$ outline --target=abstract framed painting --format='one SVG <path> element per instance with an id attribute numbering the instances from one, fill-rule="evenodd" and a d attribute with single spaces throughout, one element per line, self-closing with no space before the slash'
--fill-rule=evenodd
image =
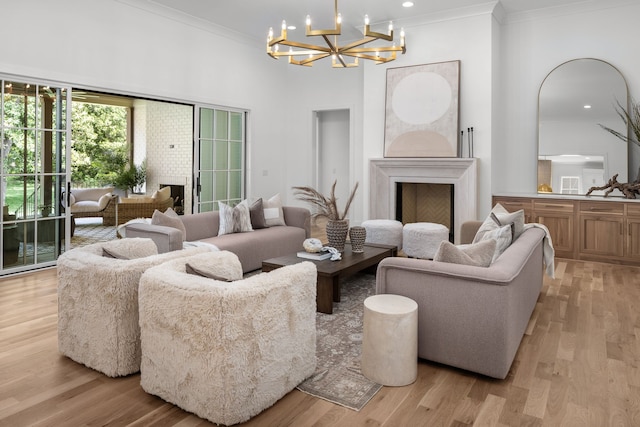
<path id="1" fill-rule="evenodd" d="M 385 116 L 385 134 L 384 157 L 458 157 L 460 60 L 452 61 L 405 67 L 387 69 Z"/>

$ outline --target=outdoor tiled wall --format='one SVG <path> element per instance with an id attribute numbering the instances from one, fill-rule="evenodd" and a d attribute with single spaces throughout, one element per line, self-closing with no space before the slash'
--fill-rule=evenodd
<path id="1" fill-rule="evenodd" d="M 145 104 L 141 109 L 145 113 L 139 115 L 136 110 L 134 125 L 134 133 L 136 137 L 136 146 L 144 139 L 146 148 L 144 152 L 147 160 L 147 175 L 146 190 L 147 194 L 151 194 L 158 189 L 160 184 L 185 185 L 185 213 L 191 213 L 192 197 L 192 175 L 193 155 L 192 124 L 193 116 L 192 107 L 168 103 L 147 101 L 138 101 Z M 136 150 L 133 155 L 137 163 L 140 153 Z"/>

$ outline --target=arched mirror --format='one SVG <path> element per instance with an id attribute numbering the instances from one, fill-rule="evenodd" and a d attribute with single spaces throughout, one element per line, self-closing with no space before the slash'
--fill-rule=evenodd
<path id="1" fill-rule="evenodd" d="M 538 192 L 584 195 L 591 187 L 604 185 L 612 175 L 618 173 L 618 182 L 627 182 L 630 175 L 634 180 L 638 167 L 637 153 L 628 153 L 635 148 L 601 128 L 600 124 L 628 135 L 628 130 L 615 110 L 618 102 L 626 109 L 628 105 L 628 91 L 625 79 L 617 69 L 605 61 L 587 58 L 568 61 L 553 69 L 544 80 L 539 91 L 538 132 Z M 594 192 L 591 194 L 603 194 L 603 192 Z"/>

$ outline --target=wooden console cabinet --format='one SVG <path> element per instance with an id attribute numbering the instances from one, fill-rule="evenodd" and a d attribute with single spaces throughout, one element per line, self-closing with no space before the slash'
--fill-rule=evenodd
<path id="1" fill-rule="evenodd" d="M 493 204 L 499 203 L 511 212 L 523 209 L 525 213 L 525 221 L 545 224 L 549 230 L 557 257 L 584 260 L 640 265 L 640 200 L 612 199 L 577 197 L 568 198 L 547 196 L 514 197 L 513 196 L 493 196 Z"/>

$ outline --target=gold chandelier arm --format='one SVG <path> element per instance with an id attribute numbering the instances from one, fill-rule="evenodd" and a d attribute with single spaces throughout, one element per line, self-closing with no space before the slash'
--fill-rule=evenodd
<path id="1" fill-rule="evenodd" d="M 375 39 L 382 39 L 388 41 L 393 41 L 393 30 L 391 30 L 389 34 L 380 33 L 376 32 L 370 31 L 370 25 L 366 24 L 364 28 L 364 36 L 367 37 L 371 37 Z"/>
<path id="2" fill-rule="evenodd" d="M 296 48 L 311 50 L 313 51 L 327 53 L 331 53 L 332 51 L 329 47 L 314 45 L 310 44 L 291 41 L 286 40 L 281 42 L 278 44 L 291 47 Z"/>

